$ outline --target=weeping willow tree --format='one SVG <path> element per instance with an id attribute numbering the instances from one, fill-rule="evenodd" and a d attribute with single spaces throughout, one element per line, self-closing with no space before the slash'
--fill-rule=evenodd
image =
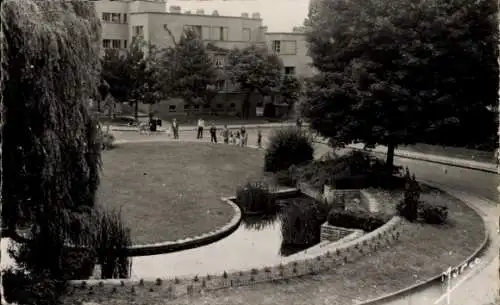
<path id="1" fill-rule="evenodd" d="M 65 258 L 64 245 L 71 244 L 77 246 L 89 243 L 89 220 L 93 210 L 96 190 L 99 184 L 100 148 L 97 144 L 97 126 L 87 110 L 89 98 L 96 95 L 99 78 L 99 58 L 100 24 L 92 4 L 85 1 L 4 0 L 1 4 L 1 47 L 2 78 L 0 84 L 2 92 L 1 114 L 2 148 L 2 186 L 1 190 L 3 234 L 15 239 L 22 244 L 13 255 L 17 263 L 23 269 L 9 273 L 11 286 L 7 287 L 7 277 L 4 277 L 4 291 L 6 300 L 22 304 L 55 304 L 64 284 Z M 29 236 L 26 240 L 18 234 L 20 227 L 29 229 Z"/>

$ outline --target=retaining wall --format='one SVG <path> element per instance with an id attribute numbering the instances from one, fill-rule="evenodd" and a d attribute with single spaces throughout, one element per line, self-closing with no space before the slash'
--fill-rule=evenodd
<path id="1" fill-rule="evenodd" d="M 325 222 L 321 227 L 320 237 L 320 241 L 329 241 L 334 242 L 339 240 L 355 232 L 355 230 L 353 230 L 345 228 L 333 226 Z"/>
<path id="2" fill-rule="evenodd" d="M 367 255 L 382 248 L 389 248 L 397 242 L 402 232 L 404 220 L 396 215 L 388 222 L 379 228 L 356 239 L 349 239 L 350 234 L 344 238 L 345 242 L 335 242 L 325 246 L 322 253 L 303 254 L 300 258 L 296 255 L 291 259 L 283 258 L 281 262 L 273 266 L 263 266 L 249 270 L 235 271 L 226 271 L 220 274 L 204 275 L 189 277 L 164 279 L 130 280 L 103 280 L 73 281 L 67 298 L 75 298 L 89 300 L 109 299 L 118 294 L 122 296 L 126 294 L 133 298 L 134 295 L 142 295 L 150 293 L 155 296 L 166 300 L 170 300 L 188 295 L 197 295 L 204 291 L 215 290 L 246 285 L 250 285 L 261 282 L 280 280 L 326 271 L 341 265 L 355 261 L 362 256 Z"/>

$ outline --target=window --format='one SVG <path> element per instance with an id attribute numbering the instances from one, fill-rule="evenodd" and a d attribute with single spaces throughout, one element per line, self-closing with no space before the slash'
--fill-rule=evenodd
<path id="1" fill-rule="evenodd" d="M 200 38 L 204 37 L 202 35 L 202 26 L 196 25 L 198 26 L 193 26 L 192 28 L 196 34 L 197 34 L 199 38 Z"/>
<path id="2" fill-rule="evenodd" d="M 223 108 L 223 104 L 219 103 L 217 104 L 216 105 L 217 110 L 218 109 L 222 109 Z"/>
<path id="3" fill-rule="evenodd" d="M 231 103 L 230 106 L 231 110 L 232 109 L 236 108 L 236 104 L 235 103 Z"/>
<path id="4" fill-rule="evenodd" d="M 176 112 L 176 105 L 169 105 L 169 112 Z"/>
<path id="5" fill-rule="evenodd" d="M 214 62 L 215 66 L 220 67 L 222 67 L 224 64 L 224 56 L 222 55 L 215 55 L 214 58 Z"/>
<path id="6" fill-rule="evenodd" d="M 276 53 L 280 53 L 281 45 L 281 41 L 277 40 L 273 40 L 272 43 L 272 51 Z"/>
<path id="7" fill-rule="evenodd" d="M 198 110 L 200 107 L 199 103 L 198 105 L 197 103 L 195 106 L 194 104 L 194 109 Z"/>
<path id="8" fill-rule="evenodd" d="M 105 22 L 111 22 L 111 13 L 102 13 L 102 20 Z"/>
<path id="9" fill-rule="evenodd" d="M 126 49 L 127 47 L 127 40 L 123 40 L 123 48 Z"/>
<path id="10" fill-rule="evenodd" d="M 281 48 L 280 53 L 282 54 L 291 55 L 295 55 L 297 52 L 297 46 L 296 41 L 292 40 L 288 41 L 281 41 Z"/>
<path id="11" fill-rule="evenodd" d="M 132 28 L 134 37 L 135 36 L 143 36 L 144 32 L 144 26 L 140 25 L 142 26 L 133 26 Z"/>
<path id="12" fill-rule="evenodd" d="M 120 15 L 122 14 L 118 13 L 111 13 L 111 22 L 116 23 L 120 23 L 120 18 L 121 20 Z"/>
<path id="13" fill-rule="evenodd" d="M 127 14 L 125 14 L 127 13 L 123 14 L 123 23 L 127 23 Z"/>
<path id="14" fill-rule="evenodd" d="M 202 29 L 202 36 L 201 34 L 202 39 L 206 40 L 210 40 L 210 27 L 208 26 L 203 26 Z"/>
<path id="15" fill-rule="evenodd" d="M 113 49 L 120 49 L 121 45 L 121 40 L 111 40 L 111 45 Z"/>
<path id="16" fill-rule="evenodd" d="M 225 80 L 217 80 L 215 85 L 217 90 L 220 90 L 218 91 L 225 89 Z"/>
<path id="17" fill-rule="evenodd" d="M 251 30 L 248 28 L 244 28 L 243 31 L 243 40 L 246 41 L 250 41 L 251 39 Z"/>
<path id="18" fill-rule="evenodd" d="M 103 48 L 110 48 L 111 46 L 111 40 L 107 39 L 104 39 L 103 42 Z"/>
<path id="19" fill-rule="evenodd" d="M 228 28 L 226 27 L 219 27 L 219 40 L 224 41 L 228 40 Z"/>
<path id="20" fill-rule="evenodd" d="M 288 75 L 295 75 L 295 67 L 291 66 L 289 67 L 285 67 L 285 74 Z"/>
<path id="21" fill-rule="evenodd" d="M 189 110 L 191 107 L 189 106 L 192 106 L 188 104 L 184 104 L 184 108 L 185 110 Z"/>
<path id="22" fill-rule="evenodd" d="M 207 104 L 204 104 L 203 107 L 203 109 L 207 109 L 211 107 Z"/>

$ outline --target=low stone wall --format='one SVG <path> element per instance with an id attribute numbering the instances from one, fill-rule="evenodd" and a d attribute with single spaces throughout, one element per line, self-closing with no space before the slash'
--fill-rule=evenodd
<path id="1" fill-rule="evenodd" d="M 370 206 L 372 198 L 369 193 L 364 190 L 356 189 L 331 189 L 327 187 L 322 192 L 316 189 L 305 183 L 297 183 L 297 188 L 303 193 L 319 201 L 336 202 L 343 198 L 344 206 L 337 206 L 338 208 L 353 209 L 357 209 L 362 208 L 371 211 Z M 331 207 L 334 208 L 333 204 Z"/>
<path id="2" fill-rule="evenodd" d="M 155 296 L 167 300 L 171 300 L 188 295 L 195 296 L 207 291 L 286 279 L 307 275 L 329 270 L 337 266 L 355 261 L 359 258 L 374 252 L 382 248 L 389 248 L 398 241 L 402 233 L 404 220 L 396 215 L 388 222 L 379 228 L 358 238 L 350 239 L 350 235 L 346 236 L 342 241 L 334 242 L 324 246 L 319 254 L 314 251 L 310 254 L 306 253 L 300 256 L 295 255 L 290 259 L 284 258 L 274 266 L 263 266 L 249 270 L 233 271 L 226 271 L 222 273 L 203 276 L 163 279 L 135 280 L 102 280 L 72 281 L 67 298 L 84 299 L 88 301 L 97 301 L 103 298 L 112 299 L 114 295 L 129 295 L 132 300 L 135 295 L 142 295 L 150 293 Z M 358 231 L 351 235 L 358 235 Z"/>
<path id="3" fill-rule="evenodd" d="M 356 231 L 350 229 L 333 226 L 326 222 L 321 226 L 320 239 L 322 241 L 329 241 L 334 242 L 339 240 L 345 237 L 350 234 L 354 233 Z"/>

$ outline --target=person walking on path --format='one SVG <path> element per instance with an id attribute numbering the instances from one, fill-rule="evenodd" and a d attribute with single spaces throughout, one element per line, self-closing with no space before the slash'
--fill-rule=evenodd
<path id="1" fill-rule="evenodd" d="M 259 125 L 257 128 L 257 144 L 258 148 L 262 148 L 262 133 Z"/>
<path id="2" fill-rule="evenodd" d="M 213 143 L 217 143 L 217 129 L 215 125 L 216 124 L 212 124 L 210 129 L 211 141 Z"/>
<path id="3" fill-rule="evenodd" d="M 227 144 L 229 143 L 229 128 L 228 130 L 227 125 L 224 125 L 224 128 L 222 132 L 222 135 L 224 143 Z"/>
<path id="4" fill-rule="evenodd" d="M 200 118 L 198 120 L 197 126 L 198 124 L 197 139 L 202 139 L 203 137 L 204 124 L 204 120 Z"/>
<path id="5" fill-rule="evenodd" d="M 179 139 L 179 126 L 175 118 L 172 121 L 171 126 L 172 124 L 172 129 L 174 137 L 174 139 Z"/>
<path id="6" fill-rule="evenodd" d="M 242 126 L 240 130 L 241 134 L 241 146 L 245 146 L 246 145 L 247 135 L 246 130 L 244 126 Z"/>

